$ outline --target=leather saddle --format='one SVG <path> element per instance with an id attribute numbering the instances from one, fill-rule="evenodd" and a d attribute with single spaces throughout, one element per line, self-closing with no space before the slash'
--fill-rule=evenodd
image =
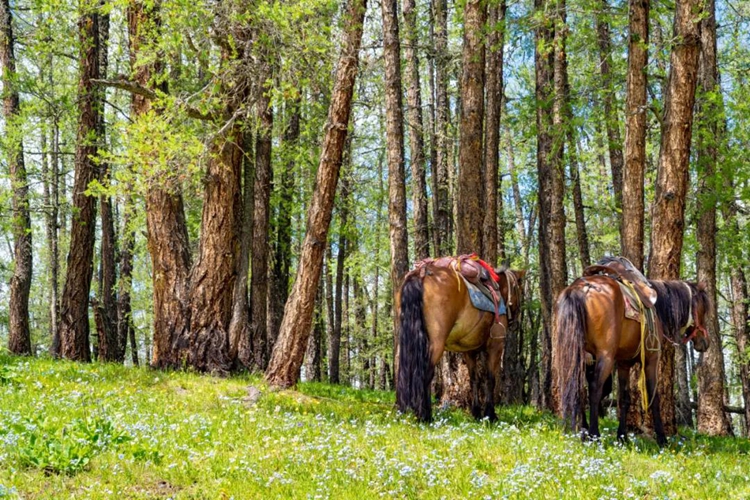
<path id="1" fill-rule="evenodd" d="M 657 299 L 657 294 L 648 281 L 643 275 L 627 258 L 619 257 L 604 257 L 594 265 L 587 267 L 583 273 L 584 276 L 605 275 L 619 281 L 626 280 L 631 283 L 644 307 L 650 309 L 654 307 Z"/>

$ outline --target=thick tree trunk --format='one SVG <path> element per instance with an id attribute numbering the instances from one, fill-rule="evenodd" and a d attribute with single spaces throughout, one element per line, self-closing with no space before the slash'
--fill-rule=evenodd
<path id="1" fill-rule="evenodd" d="M 404 161 L 404 142 L 400 47 L 396 0 L 385 0 L 381 2 L 382 8 L 385 73 L 386 153 L 388 168 L 389 192 L 389 226 L 391 257 L 391 271 L 392 291 L 394 298 L 409 267 L 406 210 L 406 199 Z M 393 337 L 395 373 L 398 373 L 398 347 L 399 331 L 395 306 L 392 313 L 393 324 Z"/>
<path id="2" fill-rule="evenodd" d="M 435 22 L 435 30 L 433 43 L 435 55 L 436 93 L 435 141 L 436 157 L 434 191 L 434 220 L 437 246 L 434 252 L 438 255 L 449 255 L 453 247 L 452 222 L 452 205 L 450 185 L 450 169 L 449 162 L 451 143 L 449 135 L 448 68 L 449 63 L 447 22 L 448 12 L 448 5 L 446 0 L 432 0 Z"/>
<path id="3" fill-rule="evenodd" d="M 340 223 L 337 255 L 334 305 L 335 307 L 333 329 L 330 339 L 329 376 L 330 383 L 337 384 L 341 383 L 340 371 L 343 307 L 343 288 L 345 273 L 345 264 L 348 242 L 347 243 L 349 191 L 350 189 L 348 172 L 344 172 L 341 180 L 339 196 L 339 213 Z M 351 143 L 350 138 L 347 142 L 345 162 L 349 162 Z"/>
<path id="4" fill-rule="evenodd" d="M 244 129 L 242 135 L 243 153 L 242 168 L 243 187 L 242 198 L 242 210 L 240 234 L 240 251 L 237 264 L 237 278 L 234 285 L 233 296 L 232 317 L 229 330 L 230 344 L 230 357 L 236 367 L 252 368 L 253 363 L 251 346 L 250 321 L 250 313 L 248 301 L 248 277 L 250 265 L 250 251 L 253 239 L 254 197 L 254 180 L 255 174 L 253 152 L 253 137 L 250 129 Z"/>
<path id="5" fill-rule="evenodd" d="M 99 303 L 101 322 L 98 354 L 101 361 L 122 363 L 124 359 L 124 351 L 120 352 L 121 343 L 118 336 L 117 320 L 116 265 L 116 235 L 114 225 L 114 216 L 111 197 L 101 194 L 99 201 L 101 208 L 100 215 L 101 235 L 99 279 Z M 99 29 L 100 45 L 99 54 L 100 78 L 107 79 L 109 33 L 110 18 L 108 13 L 101 13 L 99 20 Z M 106 128 L 104 108 L 106 94 L 104 88 L 100 88 L 98 94 L 99 102 L 97 106 L 97 120 L 99 148 L 106 149 Z M 104 162 L 99 165 L 100 173 L 100 181 L 107 187 L 111 182 L 111 174 L 108 163 Z"/>
<path id="6" fill-rule="evenodd" d="M 716 214 L 716 200 L 722 185 L 717 174 L 717 162 L 719 142 L 720 106 L 716 105 L 717 94 L 721 95 L 718 83 L 716 26 L 716 9 L 715 0 L 709 0 L 704 4 L 705 14 L 701 21 L 701 48 L 699 82 L 700 86 L 699 113 L 701 126 L 698 136 L 698 188 L 699 216 L 696 234 L 698 239 L 697 272 L 698 280 L 706 284 L 708 294 L 713 305 L 707 313 L 705 322 L 709 335 L 709 348 L 702 356 L 698 371 L 698 400 L 697 423 L 699 432 L 711 435 L 732 435 L 731 423 L 724 409 L 725 376 L 723 351 L 717 309 L 716 236 L 717 231 Z"/>
<path id="7" fill-rule="evenodd" d="M 229 328 L 231 320 L 233 292 L 237 274 L 237 257 L 239 253 L 239 236 L 241 224 L 241 171 L 243 152 L 241 148 L 242 126 L 236 123 L 213 140 L 206 175 L 204 200 L 201 225 L 201 235 L 198 258 L 191 271 L 189 280 L 190 324 L 188 365 L 198 371 L 225 374 L 230 370 Z M 231 103 L 227 108 L 234 110 Z"/>
<path id="8" fill-rule="evenodd" d="M 553 393 L 552 352 L 553 317 L 552 312 L 555 298 L 565 285 L 566 279 L 563 196 L 564 190 L 562 163 L 560 156 L 562 150 L 560 141 L 554 141 L 553 118 L 553 110 L 556 105 L 554 87 L 555 67 L 556 54 L 560 65 L 559 55 L 564 54 L 564 47 L 558 47 L 558 40 L 554 40 L 555 32 L 553 20 L 547 17 L 540 19 L 536 29 L 535 73 L 536 79 L 537 139 L 537 166 L 539 189 L 539 245 L 541 269 L 540 280 L 543 326 L 542 335 L 542 348 L 541 399 L 545 407 L 554 410 L 556 406 Z M 536 0 L 535 9 L 542 12 L 552 9 L 546 0 Z"/>
<path id="9" fill-rule="evenodd" d="M 666 94 L 656 191 L 653 210 L 651 245 L 649 268 L 649 279 L 679 279 L 684 227 L 684 216 L 688 178 L 690 148 L 700 43 L 699 22 L 702 11 L 701 4 L 698 0 L 678 0 L 676 7 L 674 28 L 676 43 L 672 49 L 668 88 Z M 663 343 L 659 367 L 658 387 L 665 430 L 668 435 L 676 432 L 674 388 L 674 349 L 670 343 Z"/>
<path id="10" fill-rule="evenodd" d="M 407 89 L 407 116 L 410 144 L 414 227 L 414 243 L 416 259 L 420 260 L 430 255 L 428 226 L 428 210 L 425 167 L 426 159 L 424 149 L 424 131 L 422 115 L 422 101 L 419 68 L 419 59 L 417 54 L 418 34 L 416 23 L 417 14 L 414 0 L 403 0 L 404 36 L 404 56 L 406 68 L 405 77 Z"/>
<path id="11" fill-rule="evenodd" d="M 88 309 L 93 267 L 96 207 L 96 199 L 85 193 L 90 183 L 99 178 L 99 171 L 94 159 L 97 153 L 97 91 L 91 81 L 99 77 L 99 15 L 96 10 L 82 12 L 79 21 L 79 31 L 81 44 L 79 85 L 77 102 L 79 115 L 75 161 L 75 176 L 73 198 L 73 213 L 67 271 L 61 299 L 61 321 L 60 325 L 61 355 L 66 358 L 79 361 L 90 361 L 89 324 Z"/>
<path id="12" fill-rule="evenodd" d="M 28 180 L 24 162 L 22 134 L 19 127 L 19 94 L 15 87 L 16 75 L 15 43 L 12 22 L 12 16 L 9 0 L 1 0 L 0 5 L 0 60 L 2 75 L 3 97 L 3 113 L 6 137 L 7 153 L 6 160 L 9 168 L 12 191 L 12 199 L 14 247 L 13 251 L 14 267 L 10 285 L 9 328 L 8 349 L 12 354 L 32 355 L 29 321 L 29 299 L 32 275 L 32 238 L 28 191 Z"/>
<path id="13" fill-rule="evenodd" d="M 502 106 L 503 86 L 503 61 L 504 27 L 506 4 L 503 0 L 499 5 L 490 5 L 489 10 L 488 26 L 491 31 L 487 40 L 486 75 L 486 115 L 484 161 L 484 195 L 483 248 L 481 253 L 483 258 L 494 265 L 498 265 L 498 257 L 502 257 L 502 252 L 498 252 L 498 248 L 503 248 L 497 242 L 502 239 L 502 234 L 498 230 L 498 213 L 502 211 L 502 197 L 497 195 L 500 190 L 499 164 L 500 122 Z"/>
<path id="14" fill-rule="evenodd" d="M 457 200 L 457 253 L 462 254 L 474 252 L 481 253 L 483 241 L 482 231 L 484 207 L 482 177 L 482 138 L 484 114 L 484 92 L 485 48 L 482 34 L 487 18 L 486 5 L 479 0 L 469 0 L 464 11 L 464 39 L 462 62 L 460 122 L 459 165 Z"/>
<path id="15" fill-rule="evenodd" d="M 292 219 L 295 183 L 295 173 L 296 165 L 295 160 L 300 134 L 300 98 L 296 98 L 288 104 L 289 119 L 284 135 L 283 140 L 288 159 L 283 170 L 279 187 L 279 199 L 276 223 L 276 238 L 274 252 L 274 261 L 270 291 L 269 332 L 276 336 L 283 317 L 284 306 L 288 297 L 290 276 L 290 271 L 292 252 Z M 321 343 L 321 338 L 317 342 L 319 350 Z M 316 315 L 316 327 L 318 319 Z"/>
<path id="16" fill-rule="evenodd" d="M 616 99 L 611 70 L 612 59 L 611 50 L 610 28 L 607 20 L 609 8 L 606 0 L 599 0 L 600 11 L 596 18 L 597 39 L 599 48 L 600 68 L 602 83 L 602 99 L 604 108 L 608 146 L 613 186 L 615 206 L 618 210 L 622 207 L 623 175 L 623 156 L 618 114 L 619 109 Z"/>
<path id="17" fill-rule="evenodd" d="M 272 89 L 263 87 L 261 96 L 256 103 L 259 125 L 256 141 L 255 164 L 254 204 L 250 293 L 251 297 L 250 318 L 250 328 L 255 366 L 260 370 L 265 370 L 275 340 L 276 332 L 269 332 L 267 321 L 269 242 L 269 211 L 272 177 L 272 141 L 273 111 L 269 93 Z M 265 74 L 260 82 L 267 80 Z"/>
<path id="18" fill-rule="evenodd" d="M 147 347 L 146 354 L 150 364 L 155 367 L 176 369 L 182 366 L 187 355 L 187 331 L 190 320 L 188 302 L 188 280 L 191 261 L 182 194 L 178 183 L 171 179 L 150 179 L 145 199 L 146 209 L 147 243 L 152 265 L 153 309 L 153 353 Z M 159 71 L 160 61 L 146 65 L 141 62 L 141 47 L 158 34 L 161 22 L 157 3 L 150 6 L 141 1 L 133 1 L 127 10 L 131 66 L 134 80 L 146 88 L 150 85 L 153 74 Z M 150 99 L 140 95 L 133 95 L 132 108 L 135 118 L 146 113 L 151 109 Z"/>
<path id="19" fill-rule="evenodd" d="M 301 249 L 297 275 L 292 291 L 285 307 L 284 317 L 265 377 L 271 386 L 290 387 L 297 382 L 307 344 L 314 312 L 315 298 L 326 247 L 327 237 L 342 157 L 347 135 L 354 85 L 356 77 L 366 4 L 366 0 L 350 0 L 345 15 L 347 21 L 342 50 L 337 69 L 326 128 L 312 201 L 308 211 L 307 232 Z"/>
<path id="20" fill-rule="evenodd" d="M 643 270 L 644 256 L 644 180 L 646 161 L 647 93 L 647 73 L 649 33 L 649 0 L 629 0 L 629 32 L 626 113 L 625 162 L 623 173 L 621 251 L 637 268 Z"/>

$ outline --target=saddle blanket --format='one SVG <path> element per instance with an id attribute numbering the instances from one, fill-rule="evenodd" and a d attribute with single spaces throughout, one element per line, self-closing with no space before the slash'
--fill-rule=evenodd
<path id="1" fill-rule="evenodd" d="M 460 275 L 467 287 L 472 305 L 477 309 L 495 314 L 496 312 L 498 316 L 507 314 L 505 302 L 500 294 L 498 293 L 499 304 L 497 312 L 491 299 L 478 287 L 470 282 L 462 275 Z"/>

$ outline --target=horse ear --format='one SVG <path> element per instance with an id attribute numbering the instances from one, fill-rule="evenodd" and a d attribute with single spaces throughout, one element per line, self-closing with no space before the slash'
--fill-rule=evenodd
<path id="1" fill-rule="evenodd" d="M 700 292 L 705 291 L 707 288 L 705 281 L 699 281 L 697 284 L 697 290 Z"/>

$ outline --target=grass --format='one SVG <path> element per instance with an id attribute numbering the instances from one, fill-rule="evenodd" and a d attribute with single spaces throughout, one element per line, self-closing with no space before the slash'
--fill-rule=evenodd
<path id="1" fill-rule="evenodd" d="M 744 439 L 707 438 L 690 434 L 673 440 L 668 448 L 660 450 L 648 439 L 637 439 L 626 447 L 613 441 L 615 422 L 604 421 L 605 439 L 587 445 L 561 431 L 555 418 L 526 407 L 499 408 L 499 424 L 475 423 L 460 411 L 440 412 L 432 425 L 421 425 L 393 411 L 393 393 L 357 390 L 323 384 L 301 384 L 298 391 L 271 392 L 255 377 L 219 379 L 184 373 L 166 373 L 101 364 L 83 365 L 57 361 L 0 357 L 0 498 L 173 498 L 177 499 L 306 498 L 702 498 L 750 498 L 750 443 Z"/>

